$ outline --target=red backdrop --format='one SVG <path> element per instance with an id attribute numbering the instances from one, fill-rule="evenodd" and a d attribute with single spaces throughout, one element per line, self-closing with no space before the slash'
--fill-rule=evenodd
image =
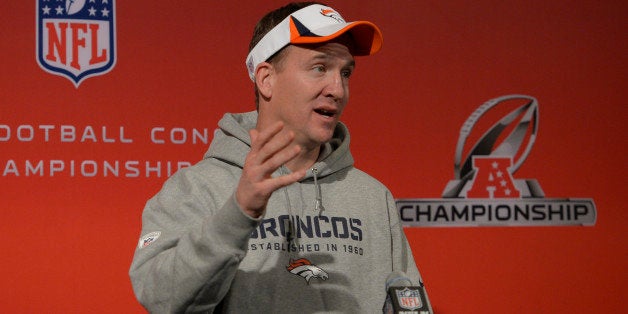
<path id="1" fill-rule="evenodd" d="M 531 95 L 539 99 L 540 123 L 538 141 L 516 177 L 537 179 L 548 197 L 594 198 L 599 216 L 594 227 L 574 227 L 405 228 L 437 314 L 483 312 L 496 313 L 620 313 L 626 307 L 622 300 L 628 293 L 625 191 L 627 141 L 622 127 L 627 122 L 628 42 L 628 4 L 624 1 L 384 1 L 366 4 L 358 0 L 333 2 L 346 19 L 368 19 L 379 25 L 384 35 L 383 51 L 372 58 L 360 58 L 351 85 L 351 100 L 343 118 L 352 132 L 352 149 L 358 166 L 384 182 L 398 198 L 438 198 L 453 175 L 454 150 L 462 122 L 482 103 L 497 96 L 518 93 Z M 243 63 L 255 21 L 268 10 L 284 3 L 279 1 L 116 1 L 116 64 L 108 74 L 85 79 L 77 89 L 68 79 L 42 71 L 36 60 L 36 1 L 2 1 L 0 25 L 2 36 L 0 90 L 0 277 L 0 312 L 38 312 L 143 313 L 133 295 L 127 273 L 139 235 L 141 212 L 147 199 L 157 192 L 167 176 L 167 162 L 198 162 L 208 145 L 201 140 L 191 141 L 194 130 L 211 134 L 223 113 L 253 110 L 253 90 Z M 105 172 L 104 163 L 112 164 L 120 162 L 120 173 Z M 69 142 L 68 125 L 76 129 L 77 139 Z M 92 129 L 95 137 L 80 140 L 86 129 Z M 150 138 L 155 127 L 154 138 L 166 140 L 161 145 Z M 146 171 L 146 165 L 159 170 Z"/>

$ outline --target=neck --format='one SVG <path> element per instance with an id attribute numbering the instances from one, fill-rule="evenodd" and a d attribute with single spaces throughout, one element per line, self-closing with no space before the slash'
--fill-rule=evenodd
<path id="1" fill-rule="evenodd" d="M 316 146 L 316 147 L 309 149 L 302 147 L 302 152 L 293 159 L 286 163 L 286 167 L 293 172 L 302 169 L 308 169 L 314 165 L 317 160 L 321 150 L 321 146 Z"/>

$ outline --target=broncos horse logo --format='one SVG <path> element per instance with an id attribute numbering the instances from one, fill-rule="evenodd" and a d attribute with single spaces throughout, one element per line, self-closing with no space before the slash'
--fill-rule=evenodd
<path id="1" fill-rule="evenodd" d="M 308 284 L 312 278 L 319 278 L 325 281 L 328 277 L 328 274 L 323 270 L 317 266 L 313 264 L 308 260 L 304 258 L 294 260 L 290 258 L 290 264 L 285 268 L 291 273 L 300 276 L 304 278 Z"/>
<path id="2" fill-rule="evenodd" d="M 319 12 L 323 15 L 332 18 L 337 21 L 341 23 L 346 23 L 344 19 L 341 17 L 339 13 L 330 8 L 324 8 Z"/>

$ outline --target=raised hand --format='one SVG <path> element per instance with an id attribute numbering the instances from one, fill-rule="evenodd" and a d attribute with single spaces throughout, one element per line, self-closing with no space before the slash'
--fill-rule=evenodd
<path id="1" fill-rule="evenodd" d="M 250 131 L 251 143 L 251 149 L 245 160 L 242 173 L 236 191 L 236 200 L 243 210 L 249 215 L 256 218 L 263 214 L 269 199 L 274 191 L 297 181 L 305 176 L 306 169 L 298 170 L 286 175 L 274 177 L 271 175 L 280 167 L 297 156 L 301 151 L 301 147 L 294 144 L 295 132 L 285 131 L 283 122 L 278 122 L 267 129 L 260 131 L 254 129 Z"/>

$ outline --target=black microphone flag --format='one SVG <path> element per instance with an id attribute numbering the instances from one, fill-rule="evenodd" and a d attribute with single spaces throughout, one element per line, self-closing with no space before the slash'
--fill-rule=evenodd
<path id="1" fill-rule="evenodd" d="M 407 278 L 403 272 L 397 271 L 393 271 L 387 278 L 386 282 L 387 298 L 382 312 L 388 314 L 432 314 L 432 313 L 425 295 L 424 287 L 422 283 L 418 286 L 414 286 L 411 281 Z"/>

